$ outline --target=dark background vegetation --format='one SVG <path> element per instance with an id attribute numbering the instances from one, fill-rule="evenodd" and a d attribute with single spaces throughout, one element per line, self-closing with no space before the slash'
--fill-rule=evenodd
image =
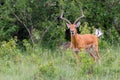
<path id="1" fill-rule="evenodd" d="M 18 44 L 22 44 L 22 41 L 25 39 L 29 41 L 33 45 L 37 44 L 38 45 L 42 47 L 55 47 L 62 43 L 63 43 L 69 40 L 69 38 L 68 36 L 66 41 L 66 39 L 65 32 L 67 28 L 64 21 L 63 21 L 59 18 L 62 10 L 64 10 L 64 16 L 70 20 L 72 23 L 77 17 L 81 16 L 80 9 L 82 8 L 86 17 L 81 20 L 80 33 L 81 31 L 81 27 L 84 27 L 86 23 L 90 31 L 92 34 L 92 28 L 97 28 L 101 29 L 104 34 L 102 40 L 108 43 L 113 44 L 120 42 L 120 1 L 118 0 L 0 0 L 0 42 L 4 41 L 8 41 L 16 36 L 18 40 Z"/>

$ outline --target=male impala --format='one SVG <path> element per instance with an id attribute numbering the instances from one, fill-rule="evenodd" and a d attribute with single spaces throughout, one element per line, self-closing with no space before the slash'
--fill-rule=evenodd
<path id="1" fill-rule="evenodd" d="M 78 52 L 82 50 L 83 49 L 87 50 L 90 55 L 91 55 L 95 62 L 96 62 L 96 59 L 100 64 L 100 57 L 98 51 L 98 37 L 102 35 L 102 33 L 98 30 L 96 30 L 96 35 L 90 34 L 78 34 L 76 28 L 80 26 L 80 19 L 84 17 L 84 15 L 82 11 L 82 16 L 77 18 L 74 22 L 73 24 L 67 19 L 63 17 L 63 11 L 60 17 L 61 19 L 67 22 L 68 23 L 66 23 L 68 28 L 70 29 L 71 39 L 71 47 L 74 52 L 75 57 L 78 64 L 79 59 L 78 58 Z M 91 51 L 91 49 L 93 50 L 95 51 Z"/>

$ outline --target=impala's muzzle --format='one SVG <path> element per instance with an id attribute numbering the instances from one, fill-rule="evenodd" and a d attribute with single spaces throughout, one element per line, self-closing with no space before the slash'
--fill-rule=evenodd
<path id="1" fill-rule="evenodd" d="M 74 31 L 70 31 L 71 33 L 71 35 L 75 35 L 75 32 Z"/>

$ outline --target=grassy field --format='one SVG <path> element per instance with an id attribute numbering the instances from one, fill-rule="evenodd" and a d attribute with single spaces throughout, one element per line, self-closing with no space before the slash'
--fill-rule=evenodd
<path id="1" fill-rule="evenodd" d="M 35 48 L 34 52 L 29 48 L 28 47 L 27 51 L 21 51 L 17 49 L 12 49 L 8 51 L 1 49 L 0 64 L 0 80 L 120 80 L 120 47 L 112 47 L 112 46 L 105 49 L 100 49 L 99 52 L 101 56 L 101 65 L 98 64 L 93 62 L 93 61 L 89 55 L 84 53 L 79 53 L 80 61 L 81 62 L 77 65 L 75 62 L 75 59 L 72 51 L 68 49 L 69 50 L 64 51 L 60 50 L 51 51 L 53 50 L 44 49 L 44 50 L 40 48 Z"/>

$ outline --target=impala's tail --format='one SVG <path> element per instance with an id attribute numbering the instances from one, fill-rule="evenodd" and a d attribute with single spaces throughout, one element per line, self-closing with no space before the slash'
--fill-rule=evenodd
<path id="1" fill-rule="evenodd" d="M 103 34 L 100 30 L 96 29 L 95 34 L 98 38 L 99 37 L 103 35 Z"/>

